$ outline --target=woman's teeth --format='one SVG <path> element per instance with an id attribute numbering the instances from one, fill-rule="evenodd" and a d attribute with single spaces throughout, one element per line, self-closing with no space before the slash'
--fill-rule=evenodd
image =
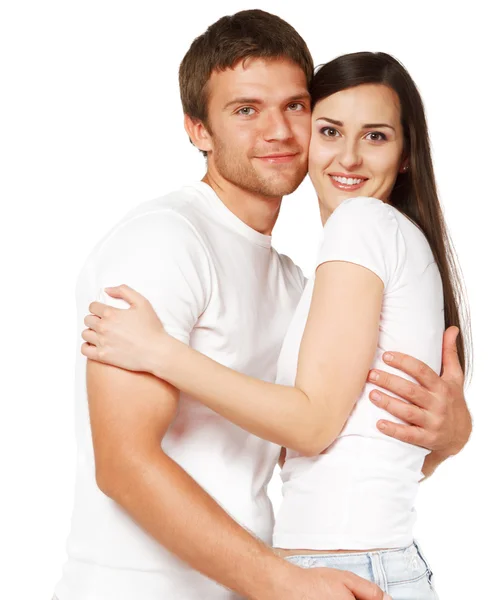
<path id="1" fill-rule="evenodd" d="M 332 176 L 332 179 L 344 185 L 357 185 L 363 182 L 364 180 L 365 179 L 349 178 L 342 177 L 336 176 Z"/>

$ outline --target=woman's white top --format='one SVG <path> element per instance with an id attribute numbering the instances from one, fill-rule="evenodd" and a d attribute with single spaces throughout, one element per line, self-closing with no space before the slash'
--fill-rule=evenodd
<path id="1" fill-rule="evenodd" d="M 415 518 L 414 502 L 422 475 L 421 469 L 428 450 L 388 438 L 377 429 L 377 421 L 381 418 L 401 422 L 373 404 L 368 397 L 374 385 L 366 383 L 346 424 L 336 441 L 321 455 L 309 458 L 289 450 L 281 475 L 283 482 L 283 500 L 277 517 L 273 540 L 274 546 L 288 549 L 351 550 L 404 547 L 412 543 Z M 408 377 L 382 362 L 382 354 L 387 350 L 400 351 L 420 359 L 438 373 L 441 366 L 441 351 L 444 328 L 444 310 L 442 282 L 434 257 L 425 236 L 415 224 L 395 208 L 375 198 L 359 197 L 344 201 L 332 214 L 326 223 L 316 266 L 329 261 L 345 261 L 366 267 L 376 274 L 384 283 L 378 344 L 372 366 Z M 309 311 L 314 283 L 314 276 L 308 282 L 284 341 L 278 365 L 277 383 L 294 386 L 300 345 Z"/>

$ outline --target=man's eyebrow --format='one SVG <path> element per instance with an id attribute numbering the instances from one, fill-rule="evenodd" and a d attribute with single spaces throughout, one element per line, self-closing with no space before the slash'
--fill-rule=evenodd
<path id="1" fill-rule="evenodd" d="M 371 123 L 367 124 L 365 124 L 361 127 L 364 129 L 375 128 L 389 128 L 395 131 L 395 129 L 392 125 L 384 123 Z M 319 117 L 315 120 L 323 120 L 332 124 L 343 127 L 343 122 L 325 117 Z"/>
<path id="2" fill-rule="evenodd" d="M 309 101 L 311 97 L 309 92 L 301 92 L 303 93 L 296 94 L 287 99 L 286 102 L 294 102 L 300 100 L 304 100 Z"/>
<path id="3" fill-rule="evenodd" d="M 265 104 L 263 100 L 257 98 L 245 97 L 238 97 L 229 102 L 224 106 L 223 110 L 235 105 L 254 104 L 258 105 Z M 289 103 L 303 100 L 308 101 L 310 100 L 310 94 L 307 92 L 303 92 L 292 96 L 284 100 L 285 103 Z"/>
<path id="4" fill-rule="evenodd" d="M 239 104 L 259 104 L 259 105 L 263 103 L 263 101 L 259 99 L 246 97 L 238 97 L 240 98 L 236 98 L 225 105 L 224 109 L 230 108 L 228 107 Z"/>

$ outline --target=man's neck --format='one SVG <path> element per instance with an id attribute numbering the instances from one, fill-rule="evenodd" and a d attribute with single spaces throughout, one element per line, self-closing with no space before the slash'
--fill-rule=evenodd
<path id="1" fill-rule="evenodd" d="M 252 193 L 233 184 L 218 175 L 212 175 L 208 170 L 202 181 L 210 186 L 229 210 L 247 225 L 256 231 L 265 235 L 271 235 L 273 229 L 279 214 L 282 198 L 280 197 L 269 197 Z"/>

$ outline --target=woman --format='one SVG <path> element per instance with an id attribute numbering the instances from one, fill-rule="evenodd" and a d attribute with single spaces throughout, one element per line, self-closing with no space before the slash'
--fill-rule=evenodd
<path id="1" fill-rule="evenodd" d="M 436 191 L 423 105 L 412 79 L 400 64 L 387 54 L 361 53 L 341 56 L 322 67 L 315 76 L 311 91 L 313 109 L 308 171 L 317 193 L 324 230 L 315 273 L 307 285 L 282 347 L 276 384 L 263 382 L 228 369 L 167 335 L 149 303 L 136 292 L 107 290 L 110 295 L 128 300 L 135 310 L 111 309 L 112 323 L 102 318 L 101 305 L 95 304 L 95 316 L 85 318 L 88 357 L 100 359 L 88 350 L 94 345 L 106 348 L 104 362 L 132 370 L 146 370 L 180 388 L 237 425 L 288 450 L 282 469 L 283 500 L 274 531 L 274 545 L 288 560 L 302 566 L 326 566 L 350 570 L 367 579 L 375 579 L 396 600 L 436 598 L 430 571 L 413 539 L 413 506 L 427 450 L 382 436 L 375 426 L 382 411 L 367 400 L 372 384 L 365 382 L 372 365 L 383 367 L 382 352 L 390 347 L 419 358 L 435 371 L 440 371 L 442 334 L 447 325 L 461 325 L 458 304 L 460 287 Z M 458 349 L 461 361 L 465 363 L 465 340 L 459 336 Z"/>

